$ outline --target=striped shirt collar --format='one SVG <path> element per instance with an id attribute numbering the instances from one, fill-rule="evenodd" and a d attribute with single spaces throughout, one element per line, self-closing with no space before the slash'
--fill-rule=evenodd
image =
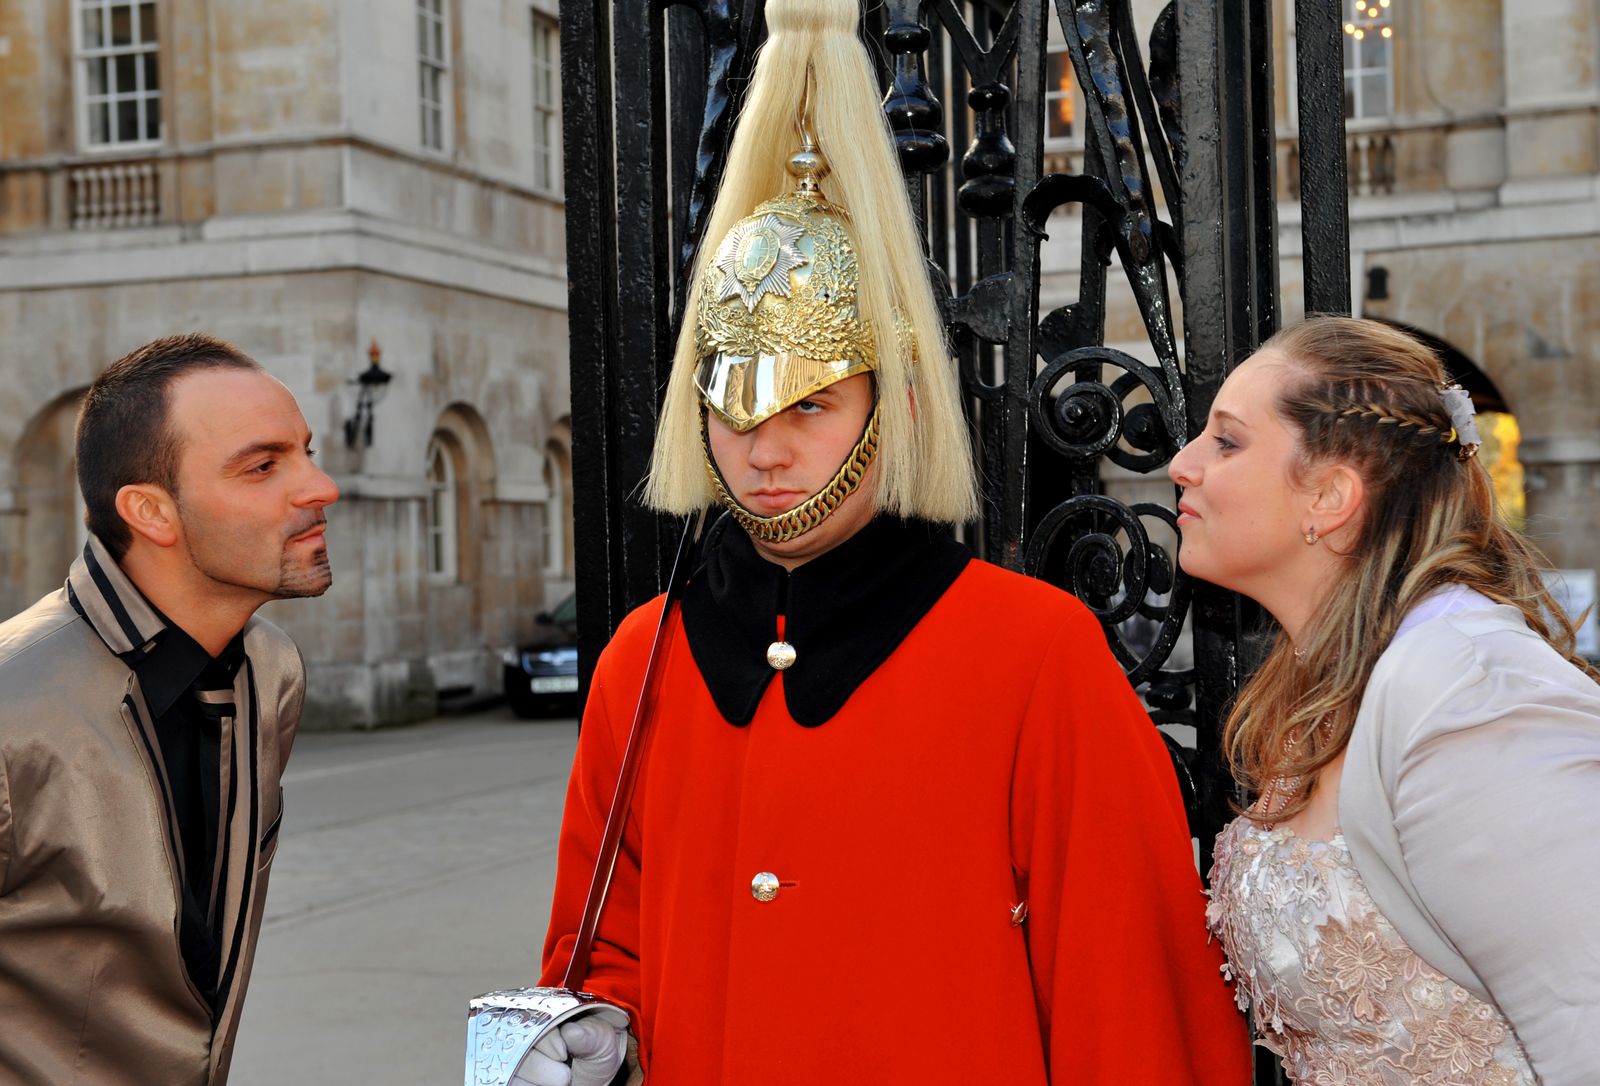
<path id="1" fill-rule="evenodd" d="M 67 592 L 74 607 L 112 652 L 131 665 L 144 656 L 167 623 L 110 556 L 103 543 L 92 534 L 81 555 L 72 565 L 66 583 Z"/>

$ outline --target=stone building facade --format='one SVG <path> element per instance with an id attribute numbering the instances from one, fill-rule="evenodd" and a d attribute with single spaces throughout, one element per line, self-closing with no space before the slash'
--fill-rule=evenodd
<path id="1" fill-rule="evenodd" d="M 57 584 L 82 537 L 70 458 L 76 400 L 102 366 L 151 337 L 196 328 L 236 341 L 295 391 L 344 496 L 330 516 L 335 585 L 326 597 L 266 608 L 301 643 L 309 666 L 313 723 L 366 726 L 425 715 L 446 696 L 495 690 L 499 653 L 570 589 L 572 568 L 564 227 L 560 185 L 556 0 L 279 0 L 13 0 L 0 6 L 0 609 L 10 614 Z M 1528 529 L 1561 568 L 1600 566 L 1600 12 L 1592 0 L 1340 0 L 1345 12 L 1354 308 L 1431 334 L 1482 375 L 1519 422 Z M 1276 0 L 1281 277 L 1286 318 L 1302 312 L 1296 126 L 1291 53 L 1294 0 Z M 1048 150 L 1057 169 L 1075 169 L 1082 152 L 1082 103 L 1065 57 L 1052 64 Z M 1044 248 L 1046 310 L 1076 297 L 1078 230 L 1067 210 Z M 371 446 L 343 435 L 372 343 L 393 378 L 374 412 Z M 1112 276 L 1107 342 L 1150 361 L 1137 311 Z M 1171 500 L 1164 478 L 1108 478 L 1122 497 Z M 1147 33 L 1162 4 L 1138 0 L 1136 20 Z"/>
<path id="2" fill-rule="evenodd" d="M 160 334 L 199 329 L 233 341 L 291 387 L 317 437 L 318 457 L 343 490 L 329 517 L 334 586 L 322 599 L 269 605 L 263 612 L 294 635 L 309 665 L 309 724 L 365 727 L 432 714 L 441 698 L 497 691 L 501 650 L 531 632 L 535 614 L 571 590 L 570 441 L 556 0 L 504 4 L 481 0 L 16 0 L 0 6 L 0 547 L 0 612 L 10 614 L 59 584 L 82 538 L 72 459 L 72 421 L 81 392 L 108 362 Z M 371 442 L 344 432 L 374 345 L 391 380 L 372 412 Z"/>
<path id="3" fill-rule="evenodd" d="M 1588 571 L 1600 566 L 1600 9 L 1590 0 L 1337 0 L 1344 8 L 1353 298 L 1356 313 L 1395 321 L 1440 340 L 1455 363 L 1479 370 L 1488 402 L 1501 398 L 1519 425 L 1527 529 L 1558 567 Z M 1297 132 L 1292 44 L 1295 0 L 1275 0 L 1273 33 L 1278 47 L 1276 116 L 1282 297 L 1286 321 L 1303 314 Z M 1044 252 L 1043 309 L 1072 301 L 1077 292 L 1078 224 L 1062 212 Z M 1081 105 L 1067 64 L 1052 118 L 1055 168 L 1073 169 L 1082 151 Z M 1107 341 L 1153 362 L 1133 300 L 1112 276 Z M 1126 476 L 1107 480 L 1127 498 L 1171 500 L 1166 479 Z M 1135 3 L 1137 21 L 1146 35 L 1163 4 Z"/>
<path id="4" fill-rule="evenodd" d="M 1388 15 L 1392 106 L 1350 121 L 1352 270 L 1359 310 L 1432 333 L 1460 352 L 1489 378 L 1519 423 L 1529 531 L 1558 567 L 1593 570 L 1600 562 L 1600 8 L 1588 0 L 1393 0 Z"/>

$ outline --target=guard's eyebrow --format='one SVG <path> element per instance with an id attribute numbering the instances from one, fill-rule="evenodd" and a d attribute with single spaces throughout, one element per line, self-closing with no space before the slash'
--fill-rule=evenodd
<path id="1" fill-rule="evenodd" d="M 838 386 L 841 382 L 833 382 L 810 393 L 806 398 L 811 398 L 820 396 L 837 397 L 841 394 Z"/>
<path id="2" fill-rule="evenodd" d="M 1242 427 L 1249 428 L 1248 424 L 1238 417 L 1227 411 L 1223 410 L 1214 410 L 1212 413 L 1214 418 L 1218 420 L 1231 422 Z"/>

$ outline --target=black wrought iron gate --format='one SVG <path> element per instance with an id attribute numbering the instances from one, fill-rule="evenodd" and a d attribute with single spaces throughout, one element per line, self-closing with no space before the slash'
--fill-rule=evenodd
<path id="1" fill-rule="evenodd" d="M 1174 501 L 1122 503 L 1106 493 L 1104 463 L 1135 473 L 1160 473 L 1175 450 L 1200 429 L 1223 376 L 1276 328 L 1279 317 L 1274 112 L 1274 16 L 1291 9 L 1290 0 L 1175 0 L 1162 9 L 1147 44 L 1138 38 L 1129 0 L 864 0 L 863 33 L 880 64 L 885 101 L 960 365 L 985 482 L 983 519 L 966 536 L 984 558 L 1062 584 L 1097 610 L 1119 659 L 1161 723 L 1193 724 L 1191 827 L 1207 843 L 1227 818 L 1231 786 L 1217 756 L 1219 716 L 1238 683 L 1247 616 L 1235 596 L 1185 578 L 1173 563 Z M 742 90 L 764 31 L 761 0 L 565 0 L 561 2 L 578 592 L 584 675 L 626 611 L 659 592 L 671 527 L 632 501 L 643 479 L 681 304 L 681 286 L 718 180 Z M 1349 312 L 1340 8 L 1330 0 L 1293 3 L 1306 312 Z M 1075 70 L 1085 109 L 1081 165 L 1064 172 L 1045 172 L 1045 79 L 1051 18 Z M 1077 298 L 1040 312 L 1040 246 L 1047 230 L 1082 230 Z M 1108 276 L 1123 278 L 1147 333 L 1143 360 L 1105 345 Z M 1171 663 L 1186 627 L 1192 637 L 1192 667 Z"/>

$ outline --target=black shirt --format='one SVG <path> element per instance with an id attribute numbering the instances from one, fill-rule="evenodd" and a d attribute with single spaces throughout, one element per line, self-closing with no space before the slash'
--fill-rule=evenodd
<path id="1" fill-rule="evenodd" d="M 152 716 L 173 801 L 182 849 L 180 948 L 190 978 L 214 1009 L 220 958 L 218 927 L 219 912 L 213 899 L 213 877 L 217 860 L 221 776 L 220 723 L 216 713 L 203 710 L 196 691 L 230 689 L 244 658 L 243 634 L 238 634 L 216 659 L 171 621 L 133 666 Z"/>

